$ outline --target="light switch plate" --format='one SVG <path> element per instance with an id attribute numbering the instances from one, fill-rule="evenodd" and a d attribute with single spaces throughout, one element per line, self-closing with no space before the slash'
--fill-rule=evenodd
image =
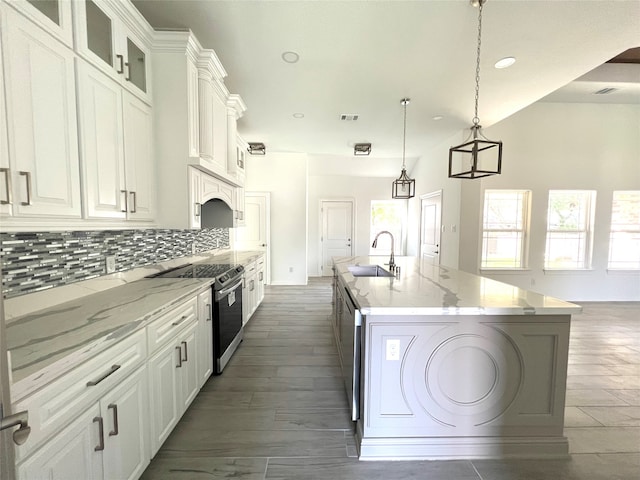
<path id="1" fill-rule="evenodd" d="M 114 256 L 107 256 L 105 259 L 106 269 L 106 273 L 109 274 L 114 273 L 116 270 L 116 257 Z"/>
<path id="2" fill-rule="evenodd" d="M 388 339 L 386 342 L 386 360 L 391 361 L 398 361 L 400 356 L 400 339 Z"/>

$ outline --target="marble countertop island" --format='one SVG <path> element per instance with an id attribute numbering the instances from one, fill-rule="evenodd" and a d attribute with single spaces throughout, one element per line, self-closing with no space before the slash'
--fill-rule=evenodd
<path id="1" fill-rule="evenodd" d="M 490 279 L 443 266 L 427 264 L 414 257 L 396 257 L 396 263 L 400 268 L 399 275 L 392 277 L 354 277 L 347 267 L 354 265 L 378 265 L 388 270 L 388 256 L 357 256 L 355 257 L 334 257 L 334 263 L 337 273 L 342 276 L 362 314 L 367 315 L 547 315 L 580 313 L 580 306 Z"/>

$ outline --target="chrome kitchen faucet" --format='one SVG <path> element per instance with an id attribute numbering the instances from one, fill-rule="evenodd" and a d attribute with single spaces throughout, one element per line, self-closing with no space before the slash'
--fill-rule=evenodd
<path id="1" fill-rule="evenodd" d="M 372 244 L 372 248 L 376 248 L 377 246 L 378 237 L 382 234 L 388 234 L 391 238 L 391 253 L 389 263 L 389 268 L 392 272 L 396 269 L 394 254 L 394 238 L 391 232 L 384 230 L 386 231 L 380 231 L 375 237 Z"/>

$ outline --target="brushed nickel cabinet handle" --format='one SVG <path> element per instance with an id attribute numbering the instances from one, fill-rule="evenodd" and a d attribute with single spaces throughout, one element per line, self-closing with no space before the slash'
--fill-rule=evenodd
<path id="1" fill-rule="evenodd" d="M 185 355 L 183 360 L 182 358 L 182 361 L 187 362 L 188 360 L 188 350 L 187 343 L 186 341 L 182 341 L 181 344 L 184 345 L 184 351 Z"/>
<path id="2" fill-rule="evenodd" d="M 98 378 L 98 379 L 87 382 L 86 386 L 93 386 L 97 385 L 107 378 L 107 377 L 111 375 L 116 371 L 121 368 L 121 366 L 116 364 L 114 364 L 110 369 L 110 370 Z"/>
<path id="3" fill-rule="evenodd" d="M 211 304 L 207 303 L 209 304 L 206 304 L 207 312 L 207 316 L 206 321 L 210 321 L 212 320 L 211 315 Z"/>
<path id="4" fill-rule="evenodd" d="M 188 317 L 187 315 L 183 315 L 178 321 L 172 323 L 172 326 L 177 326 L 184 322 Z"/>
<path id="5" fill-rule="evenodd" d="M 21 202 L 21 205 L 25 206 L 29 206 L 32 205 L 31 193 L 32 189 L 32 183 L 31 172 L 23 171 L 19 171 L 19 175 L 24 176 L 26 181 L 27 201 L 25 202 Z"/>
<path id="6" fill-rule="evenodd" d="M 109 404 L 107 409 L 113 410 L 113 430 L 109 432 L 109 436 L 116 436 L 119 434 L 118 419 L 118 413 L 117 404 Z"/>
<path id="7" fill-rule="evenodd" d="M 133 206 L 131 210 L 130 209 L 130 213 L 136 213 L 137 211 L 137 196 L 135 191 L 131 191 L 130 194 L 132 198 L 132 202 L 131 202 Z"/>
<path id="8" fill-rule="evenodd" d="M 0 173 L 4 173 L 5 177 L 6 200 L 0 200 L 0 204 L 7 205 L 12 205 L 12 195 L 11 176 L 9 168 L 4 167 L 0 169 Z"/>
<path id="9" fill-rule="evenodd" d="M 93 423 L 98 423 L 99 433 L 99 444 L 94 449 L 94 451 L 102 451 L 105 449 L 104 438 L 104 426 L 102 417 L 93 417 Z"/>
<path id="10" fill-rule="evenodd" d="M 124 64 L 127 69 L 127 75 L 125 76 L 125 80 L 128 81 L 132 80 L 131 79 L 131 71 L 129 62 L 125 62 Z"/>
<path id="11" fill-rule="evenodd" d="M 123 62 L 124 62 L 123 55 L 116 55 L 116 57 L 119 62 L 119 67 L 117 71 L 117 73 L 121 74 L 124 73 Z"/>
<path id="12" fill-rule="evenodd" d="M 128 194 L 127 190 L 120 190 L 121 194 L 124 194 L 124 208 L 121 208 L 121 212 L 126 213 L 128 210 Z"/>
<path id="13" fill-rule="evenodd" d="M 28 411 L 23 411 L 7 416 L 3 416 L 2 408 L 0 406 L 0 430 L 4 430 L 18 426 L 19 428 L 13 432 L 13 440 L 16 445 L 21 445 L 25 443 L 30 435 L 31 429 L 28 424 Z"/>
<path id="14" fill-rule="evenodd" d="M 178 366 L 177 364 L 176 368 L 181 368 L 182 366 L 182 351 L 181 346 L 176 346 L 175 349 L 178 350 Z"/>

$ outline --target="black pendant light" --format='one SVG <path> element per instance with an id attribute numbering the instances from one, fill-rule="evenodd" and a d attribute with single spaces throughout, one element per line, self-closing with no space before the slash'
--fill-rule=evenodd
<path id="1" fill-rule="evenodd" d="M 407 98 L 402 98 L 401 103 L 404 108 L 403 148 L 402 155 L 402 168 L 400 176 L 392 182 L 392 198 L 397 199 L 408 199 L 415 196 L 415 179 L 409 178 L 406 172 L 405 159 L 406 135 L 406 108 L 411 99 Z"/>
<path id="2" fill-rule="evenodd" d="M 479 124 L 478 109 L 480 74 L 480 59 L 482 16 L 482 11 L 485 0 L 471 0 L 471 4 L 479 9 L 478 20 L 478 32 L 475 99 L 475 112 L 471 134 L 464 143 L 449 149 L 449 178 L 475 179 L 501 173 L 502 157 L 502 141 L 490 141 L 482 134 L 481 125 Z"/>

